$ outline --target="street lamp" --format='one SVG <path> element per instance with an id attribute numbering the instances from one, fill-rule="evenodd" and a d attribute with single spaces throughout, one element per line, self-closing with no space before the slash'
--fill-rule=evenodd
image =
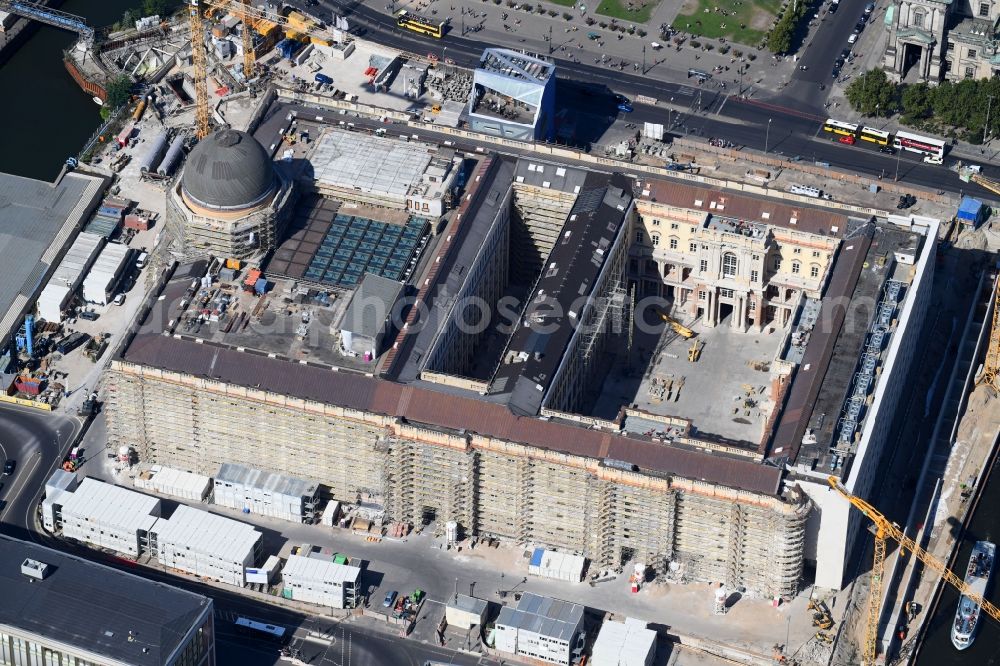
<path id="1" fill-rule="evenodd" d="M 769 133 L 770 127 L 773 120 L 769 117 L 766 130 L 765 143 L 765 147 L 764 151 L 765 155 L 768 153 Z"/>
<path id="2" fill-rule="evenodd" d="M 668 130 L 672 129 L 673 123 L 672 114 L 674 109 L 672 108 L 674 101 L 674 97 L 670 97 L 670 105 L 671 105 L 668 109 Z"/>
<path id="3" fill-rule="evenodd" d="M 646 47 L 644 43 L 642 50 L 643 57 L 642 66 L 642 74 L 645 75 L 646 71 Z"/>
<path id="4" fill-rule="evenodd" d="M 896 171 L 894 181 L 898 181 L 899 179 L 900 158 L 902 153 L 902 146 L 897 151 L 897 158 Z"/>

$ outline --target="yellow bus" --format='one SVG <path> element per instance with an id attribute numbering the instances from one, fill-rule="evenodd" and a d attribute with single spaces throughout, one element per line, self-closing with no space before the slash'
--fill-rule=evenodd
<path id="1" fill-rule="evenodd" d="M 397 26 L 436 38 L 442 38 L 444 31 L 445 22 L 437 19 L 431 19 L 414 14 L 402 9 L 397 15 Z"/>
<path id="2" fill-rule="evenodd" d="M 822 127 L 823 131 L 843 136 L 856 136 L 858 129 L 858 125 L 836 120 L 831 118 L 831 119 L 826 120 Z"/>
<path id="3" fill-rule="evenodd" d="M 861 140 L 873 143 L 880 146 L 888 146 L 891 136 L 888 132 L 879 130 L 871 127 L 863 126 L 858 133 Z"/>

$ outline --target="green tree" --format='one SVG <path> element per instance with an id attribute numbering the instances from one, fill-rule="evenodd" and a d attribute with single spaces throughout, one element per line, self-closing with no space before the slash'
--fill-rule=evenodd
<path id="1" fill-rule="evenodd" d="M 793 33 L 793 27 L 791 22 L 781 18 L 773 28 L 768 36 L 767 43 L 767 47 L 772 53 L 779 54 L 787 53 L 791 48 Z"/>
<path id="2" fill-rule="evenodd" d="M 106 88 L 107 96 L 105 100 L 105 106 L 109 109 L 115 109 L 129 101 L 131 93 L 132 81 L 128 75 L 123 74 L 114 78 L 107 84 Z"/>
<path id="3" fill-rule="evenodd" d="M 888 116 L 895 112 L 898 106 L 897 98 L 898 92 L 896 85 L 891 82 L 883 71 L 879 69 L 873 69 L 866 72 L 851 82 L 846 91 L 848 101 L 855 110 L 866 116 Z"/>
<path id="4" fill-rule="evenodd" d="M 901 104 L 904 121 L 912 121 L 924 119 L 930 117 L 933 112 L 933 92 L 929 85 L 925 83 L 917 83 L 919 84 L 908 85 L 903 88 L 901 99 Z"/>
<path id="5" fill-rule="evenodd" d="M 129 9 L 124 12 L 118 24 L 120 30 L 134 29 L 136 19 L 139 18 L 133 10 Z"/>

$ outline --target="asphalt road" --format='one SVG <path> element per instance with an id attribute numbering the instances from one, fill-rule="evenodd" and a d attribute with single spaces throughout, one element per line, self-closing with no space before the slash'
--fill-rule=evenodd
<path id="1" fill-rule="evenodd" d="M 553 55 L 558 71 L 556 99 L 558 112 L 577 119 L 577 145 L 593 144 L 616 118 L 613 93 L 655 98 L 674 107 L 688 108 L 680 116 L 661 106 L 634 104 L 635 111 L 627 117 L 631 123 L 654 122 L 672 126 L 675 134 L 694 133 L 699 136 L 725 138 L 737 144 L 786 157 L 820 162 L 845 170 L 891 180 L 898 174 L 901 181 L 926 188 L 968 194 L 993 200 L 998 196 L 976 185 L 961 182 L 954 171 L 947 171 L 948 157 L 944 166 L 924 165 L 914 153 L 890 156 L 864 146 L 845 146 L 816 135 L 825 116 L 822 106 L 826 94 L 818 89 L 817 79 L 829 76 L 831 67 L 868 0 L 842 0 L 840 10 L 823 22 L 801 57 L 807 67 L 784 92 L 770 100 L 742 100 L 708 82 L 704 87 L 686 78 L 686 72 L 670 71 L 671 78 L 679 82 L 666 82 L 584 63 L 572 62 Z M 461 37 L 456 29 L 436 41 L 398 28 L 391 17 L 355 0 L 320 0 L 324 11 L 306 10 L 328 21 L 331 12 L 344 16 L 367 31 L 365 37 L 392 48 L 423 55 L 434 54 L 465 67 L 475 67 L 488 41 Z M 1000 179 L 1000 167 L 982 161 L 983 173 Z M 514 35 L 509 43 L 494 46 L 519 47 Z"/>
<path id="2" fill-rule="evenodd" d="M 8 459 L 16 462 L 14 474 L 0 478 L 0 530 L 7 532 L 8 527 L 20 528 L 41 495 L 45 482 L 56 467 L 62 460 L 71 442 L 76 438 L 81 426 L 79 419 L 7 404 L 0 406 L 0 468 Z M 24 534 L 10 533 L 24 539 Z"/>

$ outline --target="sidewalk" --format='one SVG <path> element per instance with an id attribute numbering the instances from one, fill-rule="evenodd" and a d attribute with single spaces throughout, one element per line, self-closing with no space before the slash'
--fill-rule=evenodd
<path id="1" fill-rule="evenodd" d="M 452 32 L 460 37 L 464 26 L 465 38 L 483 40 L 484 45 L 495 44 L 524 49 L 561 60 L 607 67 L 609 72 L 627 72 L 638 76 L 642 70 L 645 50 L 645 78 L 678 84 L 686 82 L 688 69 L 695 68 L 710 72 L 716 67 L 724 68 L 713 81 L 730 85 L 739 81 L 734 51 L 741 51 L 744 57 L 752 54 L 755 59 L 746 61 L 750 68 L 743 77 L 744 86 L 773 93 L 779 90 L 795 71 L 791 57 L 775 61 L 769 52 L 731 42 L 725 44 L 732 49 L 726 54 L 719 53 L 720 44 L 717 40 L 694 38 L 704 45 L 712 44 L 712 51 L 690 47 L 691 36 L 685 35 L 684 43 L 678 46 L 660 36 L 660 24 L 670 24 L 680 7 L 678 2 L 662 0 L 646 24 L 633 24 L 590 12 L 592 5 L 568 7 L 545 1 L 540 4 L 558 13 L 555 17 L 533 11 L 539 0 L 519 5 L 528 9 L 512 9 L 505 0 L 500 5 L 480 0 L 407 0 L 395 4 L 396 11 L 403 9 L 450 18 Z M 620 25 L 633 25 L 647 33 L 644 37 L 601 29 L 598 24 L 614 22 Z M 366 3 L 377 12 L 388 13 L 392 6 L 375 0 Z M 597 22 L 589 27 L 585 21 L 591 15 Z M 592 40 L 587 37 L 590 33 L 600 34 L 600 38 Z M 662 49 L 651 48 L 652 41 L 661 44 Z M 568 21 L 563 13 L 573 15 Z M 551 33 L 551 50 L 548 41 Z"/>

